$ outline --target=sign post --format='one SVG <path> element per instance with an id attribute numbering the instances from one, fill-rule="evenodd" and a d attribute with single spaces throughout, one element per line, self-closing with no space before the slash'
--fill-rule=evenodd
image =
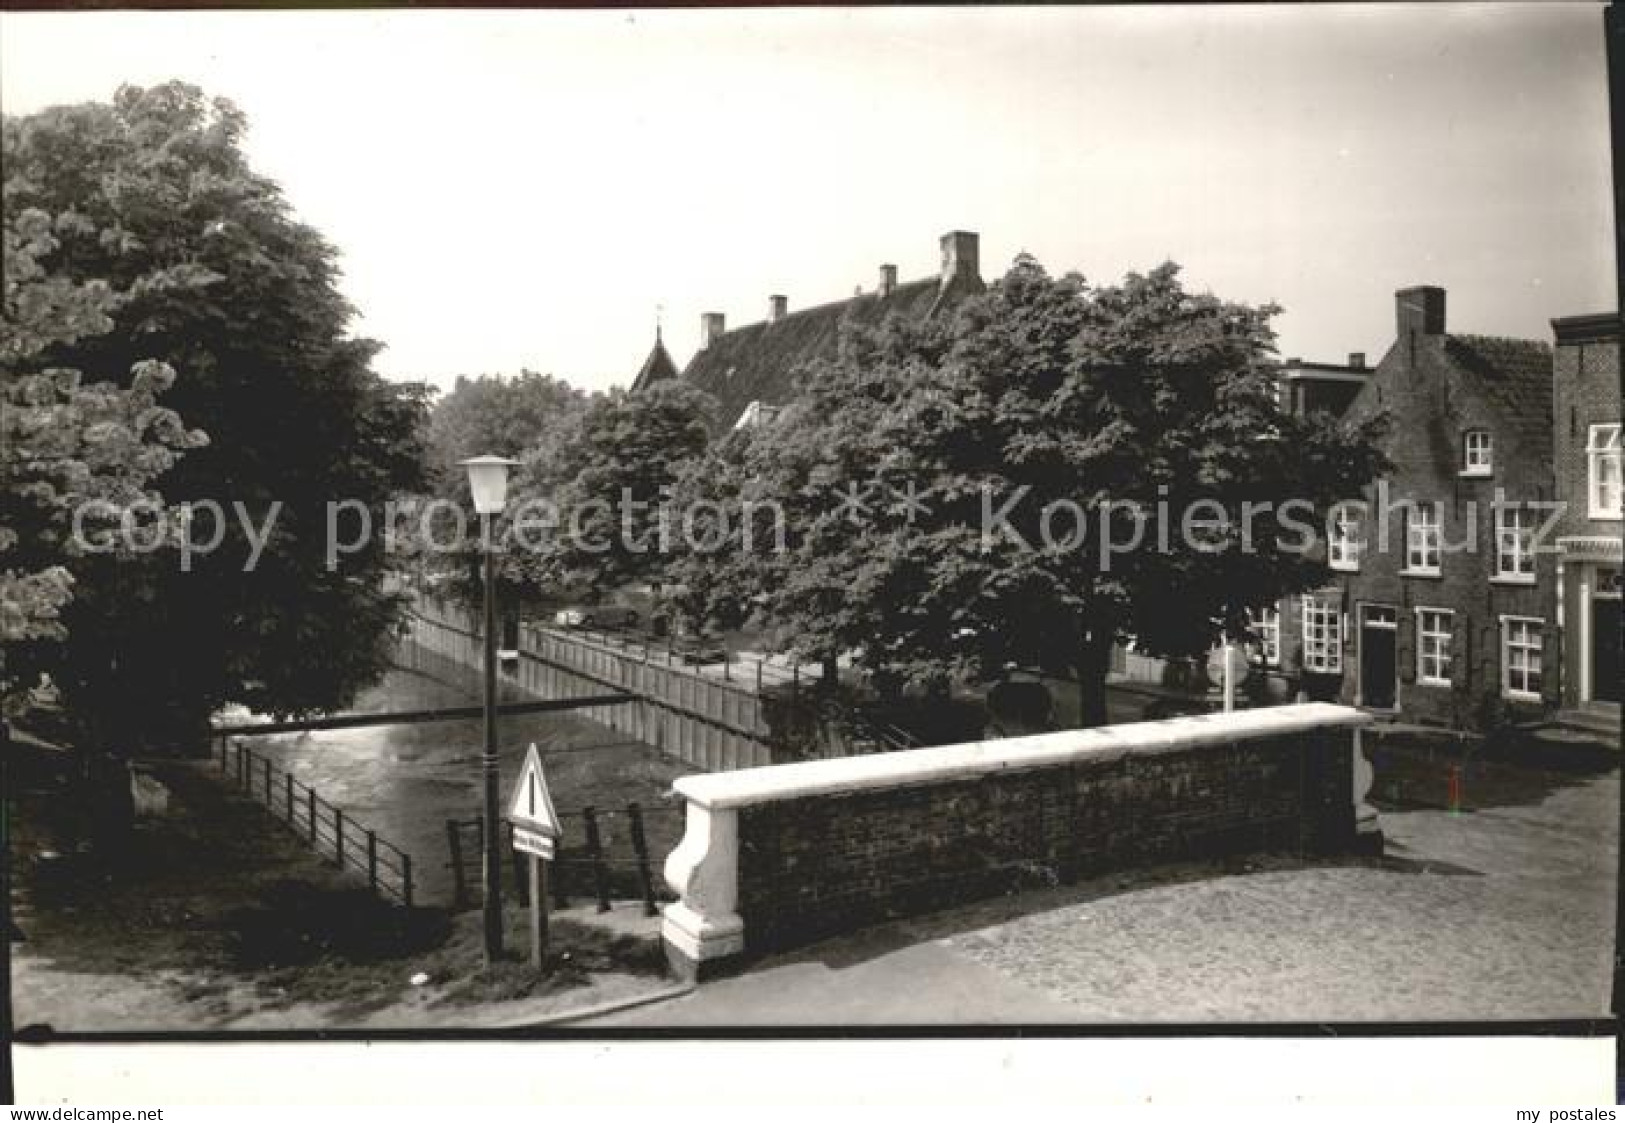
<path id="1" fill-rule="evenodd" d="M 557 814 L 548 791 L 537 746 L 531 743 L 510 802 L 509 813 L 514 848 L 528 855 L 530 910 L 530 959 L 534 967 L 541 967 L 546 947 L 547 933 L 546 876 L 542 861 L 555 857 L 555 844 L 561 833 Z"/>

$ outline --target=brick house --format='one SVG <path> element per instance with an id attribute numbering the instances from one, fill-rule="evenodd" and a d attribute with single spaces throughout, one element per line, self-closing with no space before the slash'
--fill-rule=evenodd
<path id="1" fill-rule="evenodd" d="M 1255 704 L 1291 702 L 1303 682 L 1304 654 L 1304 598 L 1292 598 L 1278 604 L 1274 610 L 1253 616 L 1253 627 L 1260 640 L 1252 648 L 1253 675 L 1248 690 Z M 1345 414 L 1373 373 L 1363 352 L 1352 352 L 1344 364 L 1289 358 L 1279 364 L 1276 374 L 1277 398 L 1283 410 L 1300 416 L 1324 411 L 1340 417 Z M 1336 697 L 1336 689 L 1323 682 L 1319 691 L 1321 697 Z M 1341 592 L 1335 585 L 1321 594 L 1335 601 Z"/>
<path id="2" fill-rule="evenodd" d="M 1287 359 L 1279 365 L 1276 376 L 1278 401 L 1283 409 L 1293 414 L 1306 415 L 1317 412 L 1327 412 L 1340 416 L 1346 411 L 1370 376 L 1364 352 L 1350 353 L 1347 364 L 1306 361 L 1296 357 Z"/>
<path id="3" fill-rule="evenodd" d="M 720 431 L 767 420 L 794 395 L 799 370 L 812 360 L 836 357 L 840 328 L 845 322 L 877 323 L 892 313 L 916 320 L 943 313 L 965 297 L 985 290 L 979 271 L 979 236 L 974 232 L 951 231 L 940 238 L 941 264 L 938 275 L 899 284 L 896 265 L 881 265 L 876 289 L 845 299 L 791 312 L 785 295 L 769 296 L 767 319 L 729 330 L 723 312 L 703 313 L 701 346 L 680 375 L 718 400 Z M 662 378 L 675 376 L 652 354 L 634 385 L 634 391 Z"/>
<path id="4" fill-rule="evenodd" d="M 1558 578 L 1557 617 L 1562 633 L 1562 701 L 1565 721 L 1618 733 L 1621 695 L 1621 468 L 1620 319 L 1618 312 L 1562 318 L 1552 321 L 1556 342 L 1552 380 L 1553 446 L 1557 499 L 1565 506 L 1556 534 Z"/>
<path id="5" fill-rule="evenodd" d="M 1553 512 L 1551 348 L 1543 342 L 1447 332 L 1446 293 L 1423 285 L 1396 293 L 1396 339 L 1345 413 L 1354 422 L 1382 413 L 1390 419 L 1385 448 L 1395 465 L 1389 476 L 1330 530 L 1326 549 L 1335 584 L 1301 600 L 1301 664 L 1307 692 L 1394 714 L 1405 721 L 1487 730 L 1507 722 L 1538 719 L 1557 707 L 1559 650 L 1555 557 L 1535 551 L 1540 531 Z"/>

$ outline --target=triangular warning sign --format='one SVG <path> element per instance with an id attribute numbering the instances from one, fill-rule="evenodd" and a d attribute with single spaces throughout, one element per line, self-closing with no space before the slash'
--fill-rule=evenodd
<path id="1" fill-rule="evenodd" d="M 558 818 L 549 793 L 543 772 L 541 759 L 536 746 L 533 742 L 529 748 L 510 803 L 509 818 L 516 826 L 525 827 L 557 839 L 561 834 Z"/>

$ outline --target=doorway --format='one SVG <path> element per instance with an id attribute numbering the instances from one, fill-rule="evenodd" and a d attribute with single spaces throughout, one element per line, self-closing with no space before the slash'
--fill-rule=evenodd
<path id="1" fill-rule="evenodd" d="M 1365 604 L 1360 606 L 1359 675 L 1360 704 L 1371 708 L 1391 710 L 1397 707 L 1397 647 L 1398 615 L 1397 608 L 1387 605 Z"/>
<path id="2" fill-rule="evenodd" d="M 1591 670 L 1590 677 L 1592 701 L 1620 703 L 1622 691 L 1621 604 L 1616 571 L 1608 585 L 1599 579 L 1597 591 L 1592 594 L 1590 606 Z"/>

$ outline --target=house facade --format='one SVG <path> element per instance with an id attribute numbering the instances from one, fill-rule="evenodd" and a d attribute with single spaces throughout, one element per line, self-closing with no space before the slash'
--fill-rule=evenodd
<path id="1" fill-rule="evenodd" d="M 1562 630 L 1563 678 L 1560 697 L 1566 716 L 1580 724 L 1599 723 L 1618 732 L 1621 695 L 1621 640 L 1622 498 L 1620 363 L 1620 317 L 1618 312 L 1554 319 L 1555 350 L 1552 381 L 1553 451 L 1557 497 L 1563 508 L 1555 542 L 1558 571 L 1558 612 Z"/>
<path id="2" fill-rule="evenodd" d="M 1555 510 L 1556 486 L 1552 466 L 1551 348 L 1543 342 L 1448 332 L 1445 290 L 1423 285 L 1396 293 L 1396 340 L 1347 408 L 1351 422 L 1384 414 L 1389 426 L 1384 441 L 1393 471 L 1358 504 L 1344 507 L 1328 532 L 1327 552 L 1335 584 L 1301 602 L 1302 666 L 1308 691 L 1416 722 L 1479 730 L 1545 717 L 1559 705 L 1560 632 L 1556 609 L 1556 557 L 1537 548 Z"/>

